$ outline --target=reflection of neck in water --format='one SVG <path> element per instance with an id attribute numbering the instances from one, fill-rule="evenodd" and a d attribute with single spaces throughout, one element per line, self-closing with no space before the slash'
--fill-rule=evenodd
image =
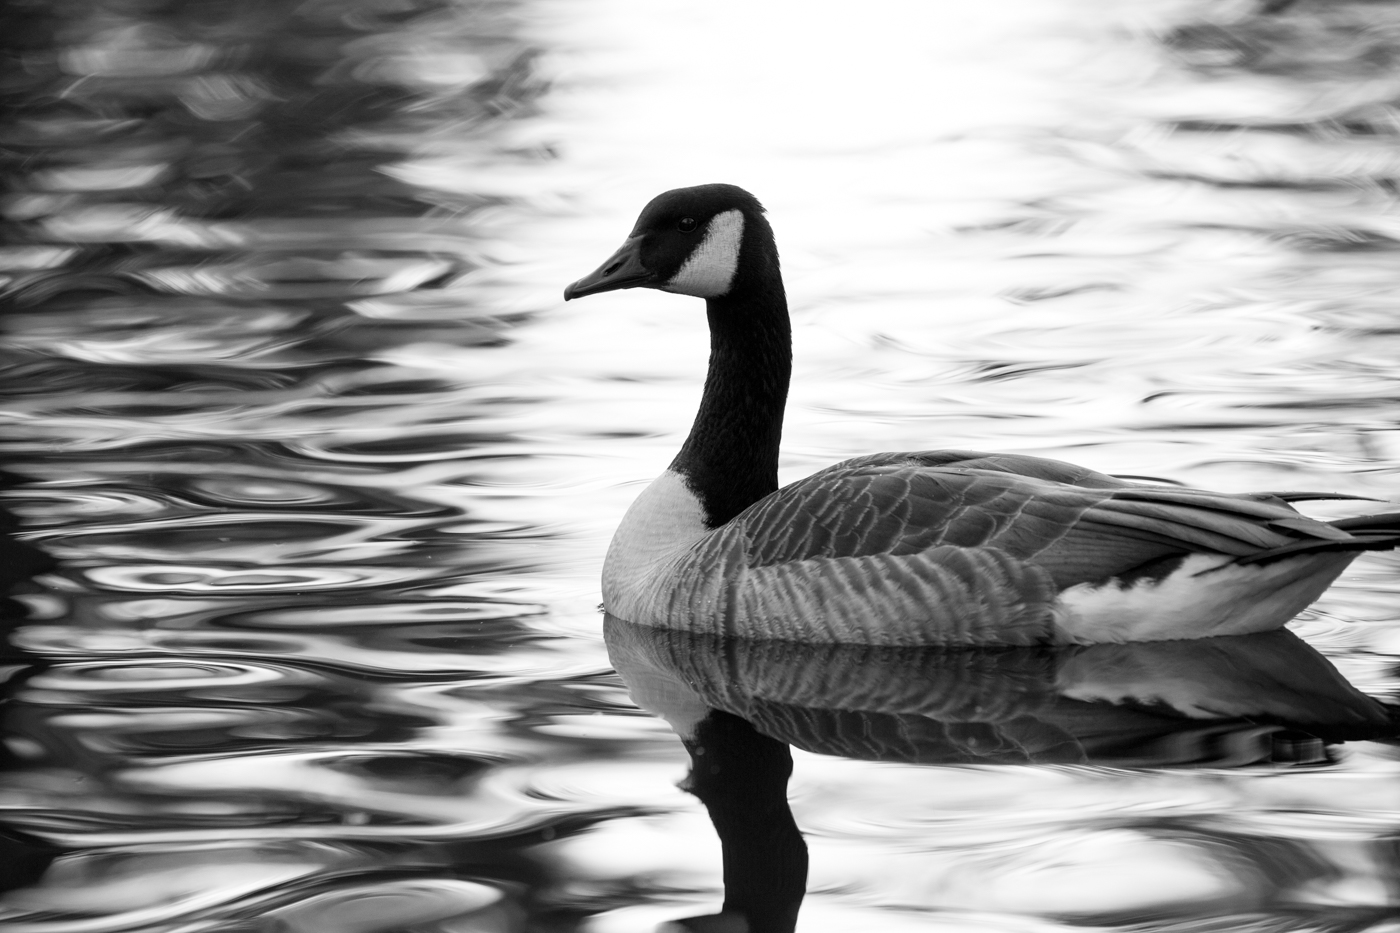
<path id="1" fill-rule="evenodd" d="M 610 657 L 638 705 L 667 719 L 691 754 L 692 772 L 685 786 L 705 804 L 723 845 L 725 898 L 723 914 L 683 921 L 685 930 L 786 931 L 793 929 L 805 882 L 807 851 L 786 802 L 785 786 L 792 767 L 787 743 L 818 753 L 863 759 L 923 763 L 1084 763 L 1122 767 L 1219 766 L 1326 761 L 1325 744 L 1351 740 L 1393 738 L 1399 731 L 1393 709 L 1356 690 L 1325 657 L 1288 631 L 1187 641 L 1026 649 L 956 650 L 759 642 L 689 634 L 608 619 L 604 622 Z"/>
<path id="2" fill-rule="evenodd" d="M 0 740 L 0 779 L 33 764 L 15 750 L 28 751 L 31 755 L 42 747 L 26 721 L 23 704 L 14 703 L 14 698 L 31 676 L 47 665 L 12 641 L 9 634 L 28 621 L 27 606 L 11 597 L 30 577 L 50 570 L 57 564 L 50 555 L 14 538 L 20 523 L 8 509 L 0 508 L 0 667 L 5 674 L 0 680 Z M 5 828 L 0 834 L 0 893 L 32 884 L 43 875 L 60 851 L 57 847 L 16 828 Z M 0 469 L 0 489 L 18 485 L 19 479 Z"/>
<path id="3" fill-rule="evenodd" d="M 690 919 L 688 928 L 719 932 L 732 930 L 747 933 L 782 933 L 793 930 L 806 885 L 807 849 L 786 801 L 786 786 L 793 764 L 786 744 L 758 733 L 745 719 L 715 709 L 697 723 L 693 735 L 683 740 L 692 759 L 691 773 L 683 787 L 703 801 L 722 844 L 725 899 L 720 916 Z"/>

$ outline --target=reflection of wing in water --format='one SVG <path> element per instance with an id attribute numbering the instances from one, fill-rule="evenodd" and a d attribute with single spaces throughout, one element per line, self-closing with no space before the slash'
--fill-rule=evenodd
<path id="1" fill-rule="evenodd" d="M 948 650 L 725 640 L 633 625 L 610 618 L 606 624 L 610 653 L 637 703 L 667 718 L 682 736 L 712 708 L 747 719 L 759 732 L 809 751 L 862 759 L 931 763 L 1088 763 L 1119 766 L 1236 765 L 1262 761 L 1297 745 L 1287 734 L 1299 729 L 1326 742 L 1390 734 L 1389 708 L 1354 689 L 1326 659 L 1288 631 L 1190 641 L 989 650 Z"/>
<path id="2" fill-rule="evenodd" d="M 784 743 L 817 753 L 869 760 L 938 764 L 1082 763 L 1123 767 L 1222 766 L 1325 760 L 1325 744 L 1353 739 L 1394 737 L 1400 720 L 1389 707 L 1354 689 L 1324 657 L 1288 631 L 1187 641 L 1046 648 L 959 650 L 759 642 L 687 634 L 609 619 L 604 623 L 610 656 L 637 704 L 665 718 L 682 738 L 693 764 L 685 787 L 703 801 L 723 846 L 725 897 L 722 913 L 678 921 L 675 930 L 791 933 L 804 894 L 808 852 L 784 798 L 792 761 Z"/>

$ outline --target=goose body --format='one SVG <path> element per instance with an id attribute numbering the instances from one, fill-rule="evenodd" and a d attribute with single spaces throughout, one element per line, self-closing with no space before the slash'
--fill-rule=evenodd
<path id="1" fill-rule="evenodd" d="M 788 312 L 772 232 L 755 197 L 729 184 L 668 190 L 646 205 L 625 245 L 596 271 L 568 287 L 566 299 L 622 288 L 647 287 L 705 298 L 711 333 L 710 369 L 693 429 L 669 469 L 637 498 L 612 540 L 603 570 L 603 601 L 610 614 L 633 623 L 697 633 L 810 642 L 910 645 L 1013 645 L 1150 641 L 1248 634 L 1278 629 L 1316 599 L 1361 551 L 1400 546 L 1400 513 L 1323 523 L 1301 515 L 1290 502 L 1327 496 L 1304 493 L 1229 494 L 1131 482 L 1063 462 L 1029 456 L 949 450 L 880 453 L 841 462 L 779 490 L 776 482 L 778 449 L 791 364 Z"/>

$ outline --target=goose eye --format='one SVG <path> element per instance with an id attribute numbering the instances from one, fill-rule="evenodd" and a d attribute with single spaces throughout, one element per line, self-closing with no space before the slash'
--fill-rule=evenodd
<path id="1" fill-rule="evenodd" d="M 697 228 L 697 222 L 694 218 L 686 217 L 679 220 L 677 227 L 679 231 L 687 233 L 692 232 Z"/>

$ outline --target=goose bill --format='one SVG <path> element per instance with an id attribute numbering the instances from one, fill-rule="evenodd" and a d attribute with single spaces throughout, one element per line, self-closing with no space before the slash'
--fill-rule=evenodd
<path id="1" fill-rule="evenodd" d="M 569 300 L 608 291 L 655 284 L 657 275 L 643 265 L 640 258 L 642 236 L 628 238 L 621 247 L 596 270 L 571 284 L 564 290 L 564 300 Z"/>

